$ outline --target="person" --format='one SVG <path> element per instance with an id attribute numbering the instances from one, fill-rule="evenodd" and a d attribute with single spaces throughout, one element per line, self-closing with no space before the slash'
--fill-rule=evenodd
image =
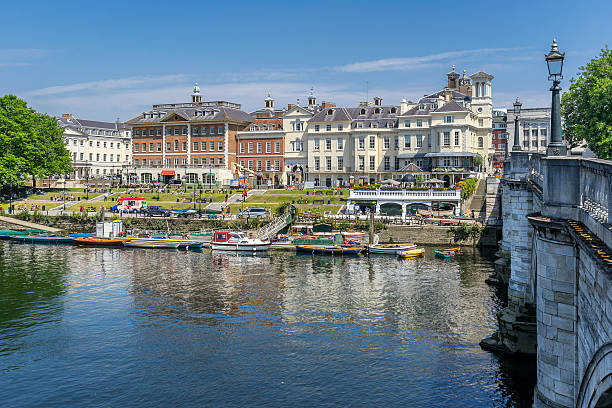
<path id="1" fill-rule="evenodd" d="M 226 208 L 226 213 L 229 217 L 231 211 L 230 206 L 231 205 L 227 205 Z"/>
<path id="2" fill-rule="evenodd" d="M 224 203 L 227 203 L 228 199 L 228 195 L 226 192 L 225 196 Z"/>

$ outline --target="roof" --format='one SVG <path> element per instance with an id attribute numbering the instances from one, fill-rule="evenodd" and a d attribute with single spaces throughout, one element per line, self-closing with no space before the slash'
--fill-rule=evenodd
<path id="1" fill-rule="evenodd" d="M 469 76 L 473 79 L 476 78 L 483 78 L 491 80 L 494 79 L 494 76 L 483 71 L 480 71 L 476 73 Z"/>
<path id="2" fill-rule="evenodd" d="M 184 104 L 180 107 L 174 108 L 157 107 L 132 119 L 127 122 L 132 125 L 147 124 L 155 124 L 165 122 L 175 114 L 183 118 L 187 121 L 237 121 L 250 123 L 255 119 L 247 113 L 241 110 L 224 106 L 201 106 L 197 105 L 185 106 L 190 104 Z"/>
<path id="3" fill-rule="evenodd" d="M 349 107 L 351 108 L 341 107 L 332 107 L 326 108 L 315 114 L 310 122 L 326 122 L 349 121 L 355 123 L 362 122 L 366 127 L 375 127 L 382 128 L 395 127 L 398 114 L 400 110 L 400 106 L 375 106 Z"/>
<path id="4" fill-rule="evenodd" d="M 459 112 L 468 111 L 468 109 L 460 105 L 456 102 L 454 100 L 450 100 L 452 101 L 448 102 L 441 107 L 436 110 L 435 112 Z"/>
<path id="5" fill-rule="evenodd" d="M 122 122 L 107 122 L 88 120 L 82 119 L 78 119 L 71 116 L 64 116 L 56 118 L 61 127 L 70 127 L 78 130 L 85 127 L 90 128 L 104 129 L 111 130 L 120 130 L 129 129 L 131 128 Z"/>

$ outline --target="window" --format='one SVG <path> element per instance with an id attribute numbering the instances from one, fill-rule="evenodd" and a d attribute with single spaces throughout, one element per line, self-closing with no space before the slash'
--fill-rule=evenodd
<path id="1" fill-rule="evenodd" d="M 240 162 L 240 166 L 244 167 L 245 165 L 245 164 L 244 160 L 241 160 Z"/>
<path id="2" fill-rule="evenodd" d="M 275 142 L 274 147 L 274 152 L 276 153 L 280 153 L 280 142 Z"/>
<path id="3" fill-rule="evenodd" d="M 100 147 L 100 143 L 98 140 L 96 143 L 96 147 Z"/>
<path id="4" fill-rule="evenodd" d="M 134 132 L 134 136 L 140 136 L 140 132 L 139 130 L 135 130 Z"/>
<path id="5" fill-rule="evenodd" d="M 105 163 L 107 159 L 107 155 L 105 153 L 103 156 L 103 160 Z"/>
<path id="6" fill-rule="evenodd" d="M 220 165 L 223 165 L 224 163 L 224 158 L 218 158 L 217 162 L 219 166 Z M 212 158 L 211 160 L 213 160 Z"/>
<path id="7" fill-rule="evenodd" d="M 445 167 L 449 167 L 450 165 L 450 159 L 448 158 L 444 158 L 443 162 L 443 166 Z"/>
<path id="8" fill-rule="evenodd" d="M 193 142 L 193 151 L 198 151 L 199 149 L 199 143 L 197 142 Z"/>
<path id="9" fill-rule="evenodd" d="M 93 159 L 93 154 L 91 153 L 89 153 L 89 161 L 92 161 Z"/>
<path id="10" fill-rule="evenodd" d="M 546 135 L 547 137 L 547 129 L 540 129 L 540 135 L 545 137 Z"/>
<path id="11" fill-rule="evenodd" d="M 194 165 L 198 165 L 199 163 L 199 162 L 198 158 L 193 158 L 193 163 Z"/>
<path id="12" fill-rule="evenodd" d="M 327 156 L 326 159 L 326 169 L 327 171 L 331 171 L 332 164 L 332 160 L 331 157 Z"/>
<path id="13" fill-rule="evenodd" d="M 104 148 L 108 147 L 107 146 L 107 142 L 104 142 L 103 145 Z M 76 139 L 74 143 L 75 145 L 76 143 Z"/>
<path id="14" fill-rule="evenodd" d="M 269 124 L 268 126 L 268 130 L 273 130 L 275 129 L 275 125 L 273 124 Z"/>
<path id="15" fill-rule="evenodd" d="M 365 141 L 363 137 L 360 137 L 359 140 L 359 149 L 364 149 L 365 147 Z"/>
<path id="16" fill-rule="evenodd" d="M 411 148 L 411 136 L 409 135 L 405 135 L 404 138 L 404 148 L 406 149 Z"/>
<path id="17" fill-rule="evenodd" d="M 331 127 L 332 128 L 331 124 L 327 124 L 329 125 L 326 125 L 326 131 L 329 131 L 327 132 L 331 131 Z"/>
<path id="18" fill-rule="evenodd" d="M 171 151 L 171 142 L 167 142 L 166 145 L 166 151 Z M 137 145 L 136 143 L 135 146 Z"/>
<path id="19" fill-rule="evenodd" d="M 541 146 L 544 147 L 547 145 L 547 141 L 545 140 L 541 140 Z"/>
<path id="20" fill-rule="evenodd" d="M 384 169 L 385 171 L 389 171 L 390 169 L 390 158 L 386 156 L 385 155 L 383 163 Z"/>
<path id="21" fill-rule="evenodd" d="M 203 127 L 201 129 L 201 135 L 206 135 L 207 133 L 207 128 Z"/>
<path id="22" fill-rule="evenodd" d="M 319 171 L 320 169 L 320 159 L 319 157 L 315 157 L 314 160 L 314 169 L 315 171 Z"/>
<path id="23" fill-rule="evenodd" d="M 523 146 L 526 148 L 530 147 L 529 146 L 529 140 L 524 140 L 523 142 Z"/>
<path id="24" fill-rule="evenodd" d="M 167 158 L 166 161 L 166 166 L 169 167 L 170 167 L 171 163 L 171 159 L 169 158 Z"/>
<path id="25" fill-rule="evenodd" d="M 134 159 L 134 164 L 137 168 L 139 165 L 139 159 Z"/>
<path id="26" fill-rule="evenodd" d="M 338 138 L 337 141 L 337 149 L 339 150 L 343 150 L 343 140 L 342 138 Z"/>
<path id="27" fill-rule="evenodd" d="M 525 130 L 523 131 L 524 137 L 529 137 L 529 130 Z"/>
<path id="28" fill-rule="evenodd" d="M 201 142 L 200 148 L 202 149 L 200 150 L 204 152 L 205 150 L 206 152 L 207 144 L 206 142 Z"/>
<path id="29" fill-rule="evenodd" d="M 209 149 L 211 152 L 214 151 L 215 144 L 214 141 L 210 141 L 209 146 L 210 146 Z"/>
<path id="30" fill-rule="evenodd" d="M 162 150 L 162 144 L 163 143 L 159 142 L 156 144 L 156 148 L 157 152 L 161 152 Z"/>
<path id="31" fill-rule="evenodd" d="M 182 142 L 182 151 L 186 151 L 187 149 L 187 142 Z"/>
<path id="32" fill-rule="evenodd" d="M 389 137 L 385 137 L 383 141 L 384 141 L 384 149 L 389 149 L 390 147 L 390 139 Z"/>
<path id="33" fill-rule="evenodd" d="M 253 162 L 252 160 L 248 160 L 248 169 L 252 170 L 253 168 Z"/>
<path id="34" fill-rule="evenodd" d="M 174 130 L 174 135 L 178 136 L 179 134 L 179 130 L 180 129 L 176 128 Z"/>
<path id="35" fill-rule="evenodd" d="M 453 165 L 454 167 L 458 167 L 459 165 L 459 160 L 458 158 L 454 158 L 453 161 Z"/>
<path id="36" fill-rule="evenodd" d="M 337 167 L 339 171 L 342 171 L 344 167 L 343 164 L 343 157 L 337 157 Z"/>
<path id="37" fill-rule="evenodd" d="M 142 143 L 142 151 L 143 153 L 147 151 L 147 145 L 146 143 Z"/>
<path id="38" fill-rule="evenodd" d="M 271 142 L 266 142 L 266 153 L 271 153 Z"/>
<path id="39" fill-rule="evenodd" d="M 154 152 L 154 143 L 149 143 L 149 152 Z"/>
<path id="40" fill-rule="evenodd" d="M 263 143 L 259 142 L 257 144 L 257 153 L 262 153 L 262 144 Z"/>
<path id="41" fill-rule="evenodd" d="M 203 167 L 205 164 L 206 166 L 207 160 L 206 158 L 202 158 L 202 163 Z M 211 159 L 211 164 L 213 164 L 212 161 L 214 159 Z"/>
<path id="42" fill-rule="evenodd" d="M 404 124 L 405 127 L 409 128 L 411 126 L 411 122 L 410 120 L 406 120 Z"/>
<path id="43" fill-rule="evenodd" d="M 423 146 L 423 136 L 421 135 L 417 135 L 416 138 L 416 147 L 418 148 L 422 148 Z"/>
<path id="44" fill-rule="evenodd" d="M 430 135 L 432 134 L 428 135 L 428 147 L 432 147 L 432 135 Z"/>
<path id="45" fill-rule="evenodd" d="M 250 131 L 255 131 L 257 130 L 257 126 L 255 125 L 251 125 L 250 127 Z"/>
<path id="46" fill-rule="evenodd" d="M 314 131 L 317 132 L 321 131 L 320 130 L 320 125 L 315 125 L 314 127 Z"/>
<path id="47" fill-rule="evenodd" d="M 446 146 L 450 146 L 450 132 L 444 132 L 443 135 L 443 145 Z"/>
<path id="48" fill-rule="evenodd" d="M 339 131 L 343 131 L 343 126 L 342 124 L 338 124 L 337 126 L 337 130 Z"/>
<path id="49" fill-rule="evenodd" d="M 358 162 L 359 170 L 364 170 L 364 156 L 359 156 L 358 158 Z"/>
<path id="50" fill-rule="evenodd" d="M 221 135 L 225 132 L 223 132 L 223 128 L 222 127 L 218 127 L 217 130 L 217 134 Z"/>
<path id="51" fill-rule="evenodd" d="M 218 149 L 219 151 L 223 151 L 223 141 L 218 141 Z"/>
<path id="52" fill-rule="evenodd" d="M 532 142 L 532 146 L 534 147 L 538 147 L 538 142 L 537 140 L 533 140 Z"/>
<path id="53" fill-rule="evenodd" d="M 532 137 L 537 137 L 538 135 L 538 130 L 536 129 L 532 129 L 531 132 Z"/>
<path id="54" fill-rule="evenodd" d="M 179 142 L 180 141 L 176 140 L 174 142 L 174 151 L 179 151 Z"/>
<path id="55" fill-rule="evenodd" d="M 168 129 L 170 128 L 166 129 L 166 135 L 171 135 L 172 133 L 172 129 Z"/>
<path id="56" fill-rule="evenodd" d="M 253 151 L 253 142 L 248 142 L 248 153 L 252 153 Z"/>
<path id="57" fill-rule="evenodd" d="M 455 131 L 454 136 L 454 144 L 455 146 L 459 146 L 460 144 L 460 136 L 459 138 L 460 133 L 457 131 Z"/>
<path id="58" fill-rule="evenodd" d="M 139 143 L 134 143 L 134 152 L 139 152 Z"/>
<path id="59" fill-rule="evenodd" d="M 394 168 L 397 170 L 399 170 L 400 166 L 400 162 L 399 157 L 395 157 L 394 164 Z"/>
<path id="60" fill-rule="evenodd" d="M 417 167 L 422 168 L 423 166 L 423 160 L 421 159 L 417 160 L 416 163 Z"/>
<path id="61" fill-rule="evenodd" d="M 81 162 L 83 160 L 85 159 L 83 159 L 84 155 L 83 153 L 80 153 L 80 158 Z"/>
<path id="62" fill-rule="evenodd" d="M 216 128 L 213 127 L 209 128 L 209 133 L 210 135 L 214 135 L 215 133 L 215 129 Z"/>
<path id="63" fill-rule="evenodd" d="M 174 166 L 178 166 L 178 162 L 179 164 L 178 159 L 179 158 L 175 158 L 173 162 L 174 162 Z"/>
<path id="64" fill-rule="evenodd" d="M 366 109 L 361 109 L 360 111 L 360 115 L 365 115 L 366 113 Z"/>
<path id="65" fill-rule="evenodd" d="M 444 123 L 453 123 L 454 121 L 454 117 L 451 115 L 446 115 L 448 116 L 444 116 Z"/>
<path id="66" fill-rule="evenodd" d="M 276 171 L 280 171 L 280 160 L 275 160 L 274 163 L 274 170 Z"/>
<path id="67" fill-rule="evenodd" d="M 319 151 L 320 149 L 320 140 L 318 139 L 314 139 L 314 149 L 315 151 Z"/>
<path id="68" fill-rule="evenodd" d="M 240 145 L 240 153 L 245 153 L 245 147 L 243 142 L 241 142 Z"/>
<path id="69" fill-rule="evenodd" d="M 266 160 L 266 171 L 270 171 L 271 169 L 271 162 L 270 160 Z"/>
<path id="70" fill-rule="evenodd" d="M 483 119 L 479 119 L 478 121 L 478 125 L 479 127 L 483 127 L 484 126 L 483 121 Z"/>
<path id="71" fill-rule="evenodd" d="M 110 154 L 110 160 L 108 161 L 113 162 L 114 161 L 113 158 L 114 160 L 114 155 L 112 154 Z M 81 155 L 82 157 L 82 154 Z"/>
<path id="72" fill-rule="evenodd" d="M 331 144 L 332 146 L 331 139 L 329 138 L 327 138 L 325 142 L 325 147 L 326 151 L 330 151 L 331 149 Z"/>
<path id="73" fill-rule="evenodd" d="M 422 121 L 423 120 L 419 119 L 417 121 L 417 127 L 422 127 Z"/>
<path id="74" fill-rule="evenodd" d="M 193 128 L 192 131 L 193 135 L 198 135 L 199 133 L 199 128 L 197 127 Z M 196 164 L 195 162 L 194 164 Z"/>
<path id="75" fill-rule="evenodd" d="M 369 156 L 369 169 L 371 170 L 375 170 L 375 157 L 373 156 Z"/>
<path id="76" fill-rule="evenodd" d="M 369 145 L 370 149 L 374 149 L 375 147 L 375 136 L 370 136 L 369 139 Z"/>
<path id="77" fill-rule="evenodd" d="M 484 141 L 483 137 L 478 137 L 478 148 L 483 148 L 484 146 Z M 536 144 L 537 146 L 537 141 Z"/>
<path id="78" fill-rule="evenodd" d="M 303 129 L 303 124 L 305 123 L 301 122 L 298 118 L 293 125 L 293 129 L 296 131 L 302 131 Z"/>

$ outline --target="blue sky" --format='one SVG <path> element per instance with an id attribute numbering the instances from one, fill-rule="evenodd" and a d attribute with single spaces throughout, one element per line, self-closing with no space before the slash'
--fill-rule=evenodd
<path id="1" fill-rule="evenodd" d="M 35 109 L 55 115 L 70 112 L 81 118 L 107 121 L 132 118 L 153 104 L 188 101 L 194 81 L 199 81 L 205 100 L 227 100 L 241 103 L 247 112 L 261 107 L 268 91 L 275 98 L 277 107 L 305 100 L 311 86 L 319 99 L 351 107 L 367 97 L 382 96 L 385 104 L 398 104 L 403 97 L 413 101 L 426 93 L 441 89 L 453 63 L 458 71 L 467 70 L 468 74 L 483 70 L 494 75 L 493 88 L 494 106 L 508 107 L 518 95 L 527 107 L 550 105 L 549 84 L 543 55 L 549 51 L 553 36 L 557 36 L 560 50 L 566 52 L 565 79 L 561 86 L 567 90 L 570 78 L 612 38 L 612 1 L 459 1 L 314 1 L 284 1 L 179 2 L 157 1 L 32 1 L 3 3 L 0 51 L 0 94 L 12 93 L 27 100 Z"/>

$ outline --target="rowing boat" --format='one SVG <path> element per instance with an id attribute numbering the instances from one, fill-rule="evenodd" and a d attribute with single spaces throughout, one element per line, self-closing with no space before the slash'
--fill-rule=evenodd
<path id="1" fill-rule="evenodd" d="M 437 250 L 435 250 L 435 255 L 442 258 L 449 258 L 452 256 L 450 255 L 454 255 L 454 252 L 449 252 Z"/>
<path id="2" fill-rule="evenodd" d="M 413 248 L 415 249 L 411 249 L 405 250 L 398 254 L 399 259 L 400 258 L 415 258 L 421 256 L 425 252 L 425 248 Z"/>
<path id="3" fill-rule="evenodd" d="M 460 253 L 460 247 L 452 247 L 450 248 L 438 248 L 435 250 L 442 252 L 449 252 L 456 253 L 454 254 Z"/>
<path id="4" fill-rule="evenodd" d="M 296 252 L 305 252 L 314 254 L 329 255 L 359 255 L 362 249 L 361 247 L 349 246 L 327 246 L 305 245 L 296 245 Z"/>
<path id="5" fill-rule="evenodd" d="M 107 239 L 103 238 L 81 237 L 74 238 L 74 242 L 76 245 L 93 246 L 123 246 L 125 239 Z"/>
<path id="6" fill-rule="evenodd" d="M 10 240 L 16 242 L 36 244 L 73 244 L 74 238 L 70 237 L 56 236 L 45 236 L 34 235 L 30 236 L 10 236 Z"/>
<path id="7" fill-rule="evenodd" d="M 161 249 L 175 249 L 179 247 L 179 243 L 175 242 L 153 241 L 147 241 L 133 240 L 135 241 L 130 240 L 123 243 L 124 247 L 146 248 Z"/>
<path id="8" fill-rule="evenodd" d="M 368 247 L 369 253 L 374 254 L 384 254 L 399 255 L 403 251 L 415 248 L 417 246 L 414 244 L 377 244 L 375 245 L 369 245 Z"/>

